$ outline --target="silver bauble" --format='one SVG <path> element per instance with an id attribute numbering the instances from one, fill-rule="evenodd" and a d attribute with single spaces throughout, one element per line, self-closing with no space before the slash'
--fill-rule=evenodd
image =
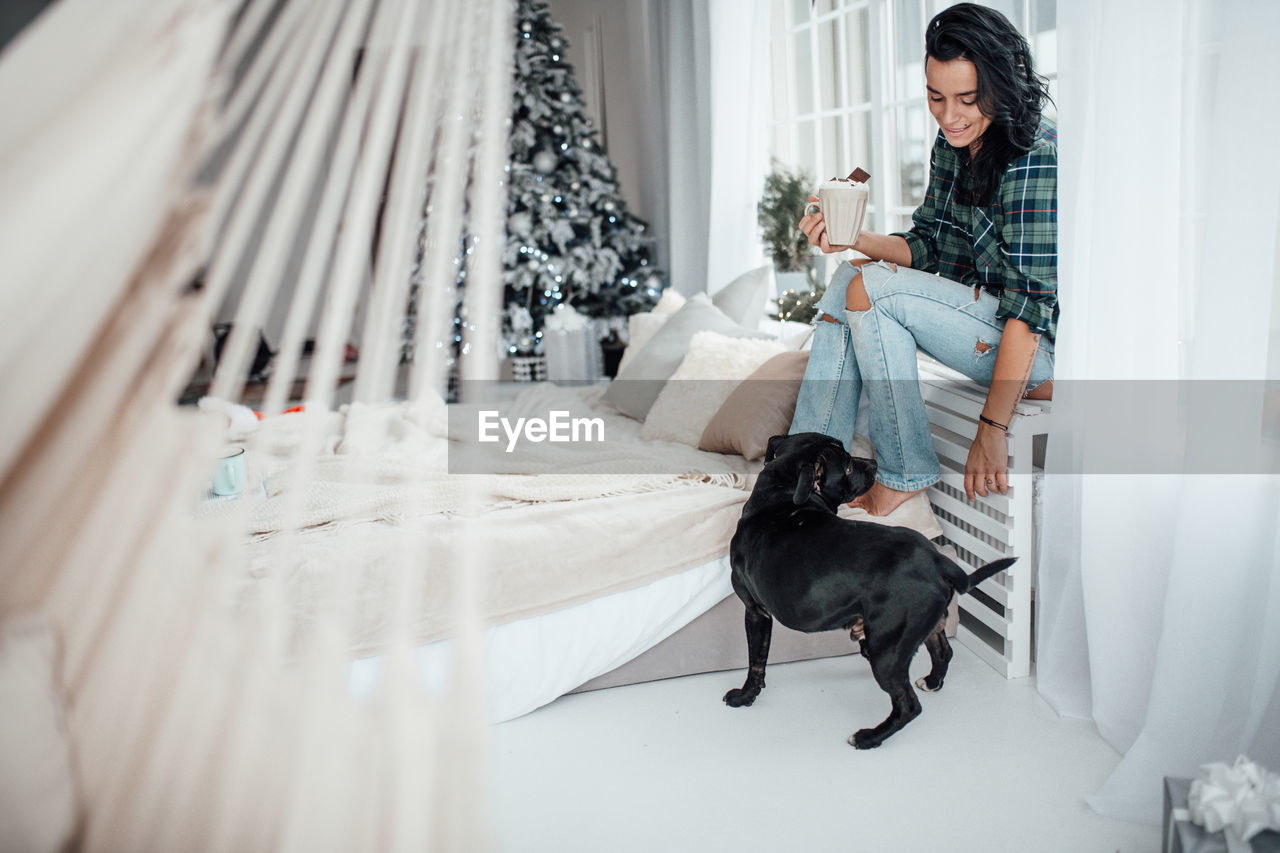
<path id="1" fill-rule="evenodd" d="M 546 174 L 553 172 L 558 164 L 558 159 L 552 152 L 543 150 L 535 154 L 533 158 L 533 164 L 535 169 L 541 173 Z"/>

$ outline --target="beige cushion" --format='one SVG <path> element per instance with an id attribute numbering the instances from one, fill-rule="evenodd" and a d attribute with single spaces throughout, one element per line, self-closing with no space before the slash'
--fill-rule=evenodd
<path id="1" fill-rule="evenodd" d="M 696 447 L 707 424 L 736 387 L 766 361 L 787 349 L 777 340 L 731 337 L 712 331 L 699 331 L 692 337 L 689 348 L 681 364 L 665 385 L 647 416 L 640 434 L 643 439 L 673 441 Z"/>
<path id="2" fill-rule="evenodd" d="M 4 851 L 62 851 L 75 828 L 77 807 L 70 748 L 64 729 L 62 705 L 55 675 L 56 652 L 53 632 L 44 622 L 24 619 L 8 622 L 0 633 L 0 737 L 0 847 Z"/>
<path id="3" fill-rule="evenodd" d="M 786 434 L 789 430 L 809 354 L 805 351 L 787 351 L 770 358 L 755 371 L 732 392 L 706 426 L 697 445 L 700 449 L 724 453 L 737 453 L 749 460 L 762 458 L 769 438 L 775 435 Z"/>

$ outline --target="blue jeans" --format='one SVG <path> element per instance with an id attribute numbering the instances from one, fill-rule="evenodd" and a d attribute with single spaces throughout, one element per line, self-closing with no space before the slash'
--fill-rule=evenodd
<path id="1" fill-rule="evenodd" d="M 940 480 L 940 465 L 933 450 L 930 428 L 918 381 L 917 348 L 973 380 L 989 387 L 1004 320 L 995 317 L 999 299 L 982 290 L 975 301 L 974 290 L 963 284 L 906 267 L 876 261 L 857 268 L 846 262 L 838 269 L 818 306 L 811 354 L 800 391 L 790 432 L 820 432 L 839 439 L 851 450 L 860 397 L 865 388 L 869 405 L 870 439 L 876 450 L 878 483 L 899 491 L 916 491 Z M 1042 335 L 1027 388 L 1034 388 L 1053 376 L 1053 342 Z M 861 274 L 872 309 L 852 312 L 846 309 L 846 292 L 852 277 Z M 822 321 L 823 312 L 839 321 Z"/>

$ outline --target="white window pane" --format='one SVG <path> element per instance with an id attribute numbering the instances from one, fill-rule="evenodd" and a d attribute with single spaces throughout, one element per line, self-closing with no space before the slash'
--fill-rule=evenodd
<path id="1" fill-rule="evenodd" d="M 791 4 L 792 14 L 791 22 L 793 26 L 806 22 L 810 19 L 810 0 L 792 0 Z"/>
<path id="2" fill-rule="evenodd" d="M 805 29 L 794 34 L 792 39 L 793 49 L 793 60 L 796 73 L 796 113 L 801 114 L 813 113 L 814 109 L 814 85 L 812 67 L 812 58 L 810 42 L 810 30 Z"/>
<path id="3" fill-rule="evenodd" d="M 798 122 L 797 129 L 797 148 L 793 161 L 799 169 L 811 177 L 819 173 L 816 161 L 815 123 L 812 119 Z"/>
<path id="4" fill-rule="evenodd" d="M 814 10 L 818 16 L 834 11 L 838 6 L 838 0 L 817 0 Z"/>
<path id="5" fill-rule="evenodd" d="M 924 30 L 925 22 L 922 4 L 923 0 L 894 0 L 893 7 L 895 33 L 896 97 L 900 98 L 921 95 L 924 90 L 923 65 L 924 53 Z"/>
<path id="6" fill-rule="evenodd" d="M 1056 0 L 1032 0 L 1031 9 L 1032 20 L 1031 25 L 1031 32 L 1038 33 L 1043 33 L 1056 30 Z"/>
<path id="7" fill-rule="evenodd" d="M 821 107 L 825 110 L 836 109 L 840 104 L 839 80 L 837 71 L 838 65 L 837 59 L 840 50 L 837 26 L 837 19 L 832 18 L 819 25 L 818 34 L 820 72 L 819 83 Z"/>
<path id="8" fill-rule="evenodd" d="M 1020 31 L 1026 34 L 1026 21 L 1024 20 L 1022 0 L 973 0 L 979 5 L 995 9 L 1003 14 Z M 929 0 L 928 7 L 929 19 L 944 9 L 954 4 L 952 0 Z M 923 29 L 920 33 L 923 37 Z"/>
<path id="9" fill-rule="evenodd" d="M 1034 35 L 1031 40 L 1034 67 L 1038 74 L 1047 76 L 1056 75 L 1058 70 L 1057 55 L 1057 45 L 1056 30 L 1051 32 Z"/>
<path id="10" fill-rule="evenodd" d="M 786 42 L 785 38 L 777 38 L 772 41 L 772 73 L 771 77 L 773 100 L 773 114 L 776 121 L 788 121 L 792 112 L 793 106 L 790 101 L 790 91 L 789 84 L 791 77 L 789 64 L 787 60 Z"/>
<path id="11" fill-rule="evenodd" d="M 849 13 L 844 18 L 846 28 L 845 51 L 847 106 L 854 106 L 869 102 L 871 97 L 870 78 L 871 74 L 870 63 L 871 52 L 870 47 L 869 14 L 867 9 L 863 8 Z"/>
<path id="12" fill-rule="evenodd" d="M 822 160 L 815 174 L 816 179 L 825 180 L 829 177 L 843 177 L 850 173 L 853 167 L 848 164 L 849 158 L 843 117 L 838 116 L 821 119 L 821 125 L 823 137 Z"/>
<path id="13" fill-rule="evenodd" d="M 785 14 L 785 4 L 784 0 L 773 0 L 771 11 L 772 16 L 771 20 L 772 32 L 775 36 L 780 34 L 786 29 Z"/>
<path id="14" fill-rule="evenodd" d="M 775 125 L 771 155 L 781 162 L 793 162 L 794 154 L 791 144 L 791 126 L 787 124 Z"/>
<path id="15" fill-rule="evenodd" d="M 933 137 L 929 132 L 929 124 L 923 104 L 904 107 L 898 110 L 897 149 L 900 159 L 899 167 L 900 171 L 899 200 L 902 205 L 916 206 L 922 201 L 927 177 L 929 153 Z"/>
<path id="16" fill-rule="evenodd" d="M 848 142 L 851 159 L 849 168 L 845 172 L 845 176 L 856 168 L 860 167 L 870 172 L 875 162 L 874 155 L 874 143 L 872 138 L 870 113 L 865 111 L 851 114 L 848 118 L 849 124 L 849 138 Z"/>
<path id="17" fill-rule="evenodd" d="M 982 0 L 981 5 L 998 10 L 1021 32 L 1026 33 L 1026 21 L 1024 15 L 1024 5 L 1022 0 Z"/>

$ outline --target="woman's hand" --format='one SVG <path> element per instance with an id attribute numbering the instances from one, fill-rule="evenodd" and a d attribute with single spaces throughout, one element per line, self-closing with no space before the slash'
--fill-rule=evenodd
<path id="1" fill-rule="evenodd" d="M 822 213 L 813 213 L 804 216 L 799 223 L 800 230 L 805 233 L 810 243 L 818 248 L 824 253 L 834 253 L 854 248 L 850 246 L 832 246 L 828 241 L 825 222 Z M 819 201 L 818 197 L 811 194 L 808 198 L 810 202 Z"/>
<path id="2" fill-rule="evenodd" d="M 987 498 L 992 490 L 1006 495 L 1008 488 L 1007 474 L 1008 454 L 1007 435 L 1003 430 L 980 422 L 966 462 L 964 486 L 968 500 L 974 500 L 975 493 Z"/>

